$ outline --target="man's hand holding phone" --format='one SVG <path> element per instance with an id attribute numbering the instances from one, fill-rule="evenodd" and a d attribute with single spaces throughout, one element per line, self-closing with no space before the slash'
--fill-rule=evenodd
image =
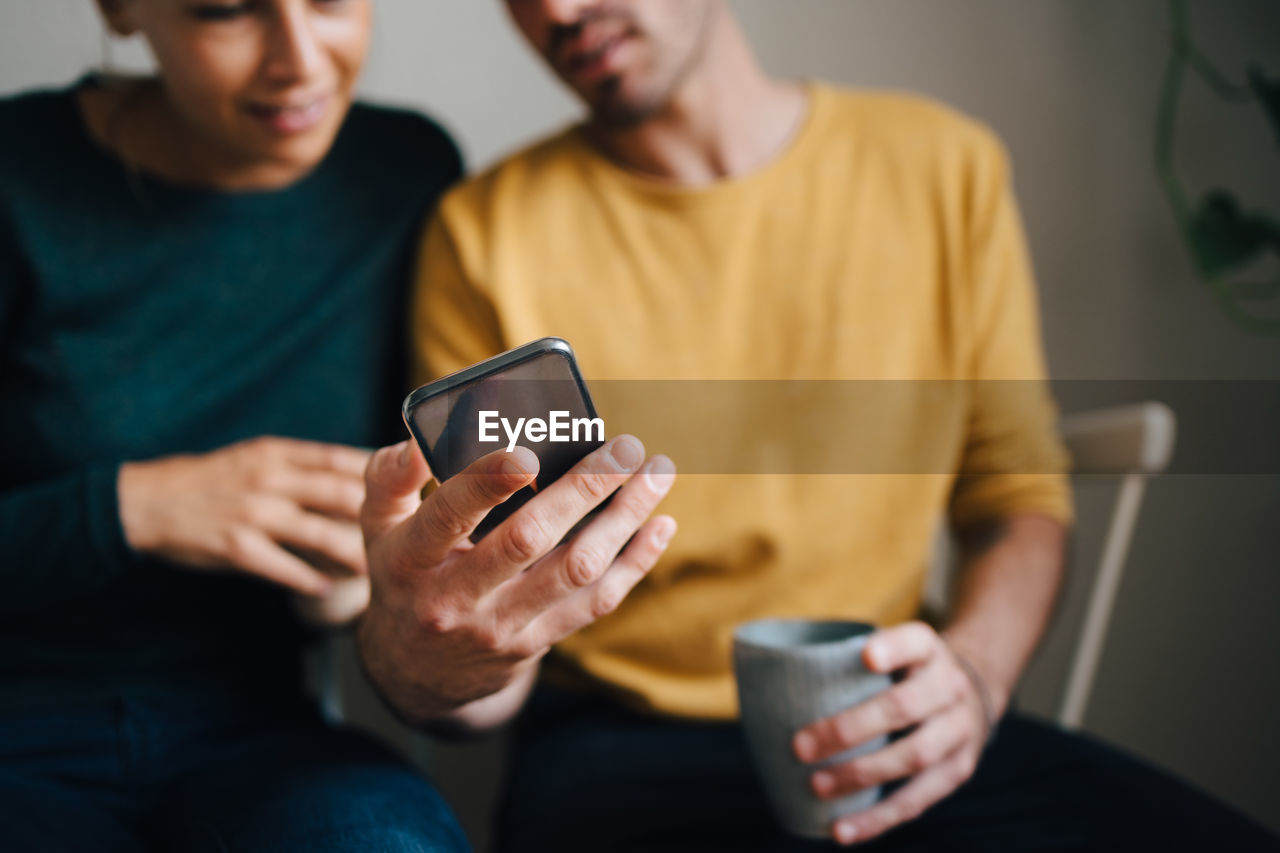
<path id="1" fill-rule="evenodd" d="M 373 588 L 371 605 L 359 624 L 359 647 L 367 673 L 392 708 L 409 723 L 480 730 L 503 722 L 517 711 L 536 673 L 537 662 L 553 644 L 614 610 L 659 559 L 677 526 L 668 516 L 649 517 L 674 481 L 674 464 L 661 455 L 646 460 L 643 446 L 635 437 L 619 436 L 591 453 L 475 544 L 468 538 L 489 511 L 537 479 L 539 458 L 526 448 L 491 452 L 443 483 L 424 500 L 419 497 L 430 476 L 427 464 L 412 441 L 379 451 L 370 462 L 362 520 Z M 566 542 L 561 540 L 585 515 L 616 491 L 611 503 Z"/>

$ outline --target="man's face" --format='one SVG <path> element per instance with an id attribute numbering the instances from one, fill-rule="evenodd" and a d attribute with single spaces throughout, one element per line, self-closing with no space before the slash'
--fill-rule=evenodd
<path id="1" fill-rule="evenodd" d="M 719 0 L 505 0 L 518 27 L 562 79 L 584 99 L 596 120 L 616 126 L 640 123 L 663 110 L 702 59 Z"/>

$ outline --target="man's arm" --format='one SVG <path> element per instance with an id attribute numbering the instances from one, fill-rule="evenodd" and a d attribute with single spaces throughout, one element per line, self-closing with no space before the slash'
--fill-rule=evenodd
<path id="1" fill-rule="evenodd" d="M 832 833 L 842 843 L 867 840 L 913 818 L 954 791 L 973 774 L 992 727 L 1005 710 L 1012 690 L 1044 629 L 1061 576 L 1064 529 L 1060 523 L 1042 516 L 1016 516 L 982 531 L 971 531 L 965 543 L 968 551 L 954 620 L 941 635 L 919 621 L 877 632 L 865 646 L 864 661 L 869 670 L 886 673 L 904 671 L 906 677 L 878 696 L 798 732 L 794 743 L 801 761 L 818 762 L 886 733 L 911 731 L 882 749 L 847 763 L 816 770 L 811 781 L 817 795 L 829 798 L 908 777 L 910 781 L 878 805 L 837 822 Z"/>
<path id="2" fill-rule="evenodd" d="M 430 721 L 424 726 L 425 730 L 447 739 L 460 739 L 482 735 L 504 725 L 513 719 L 524 705 L 536 683 L 539 670 L 539 661 L 534 659 L 524 668 L 507 687 L 492 695 L 465 705 L 443 716 Z"/>
<path id="3" fill-rule="evenodd" d="M 965 442 L 949 507 L 950 521 L 961 534 L 965 559 L 952 621 L 941 635 L 919 621 L 882 630 L 868 639 L 863 660 L 873 672 L 902 672 L 903 678 L 878 696 L 796 733 L 795 752 L 802 761 L 817 762 L 886 733 L 906 733 L 880 750 L 841 765 L 816 769 L 811 782 L 819 796 L 830 797 L 891 781 L 907 781 L 877 806 L 836 822 L 832 834 L 844 844 L 869 839 L 915 817 L 962 785 L 973 774 L 984 746 L 1042 632 L 1061 578 L 1064 524 L 1071 514 L 1064 453 L 1054 430 L 1054 407 L 1046 386 L 1031 265 L 1009 179 L 1007 157 L 993 136 L 966 134 L 968 194 L 954 200 L 968 255 L 954 286 L 958 305 L 964 305 L 966 344 L 956 362 L 965 375 L 969 402 Z"/>
<path id="4" fill-rule="evenodd" d="M 951 617 L 942 635 L 953 652 L 973 666 L 989 692 L 995 717 L 1003 713 L 1013 689 L 1046 628 L 1063 575 L 1066 529 L 1060 521 L 1042 516 L 1027 515 L 1014 517 L 985 527 L 960 533 L 963 561 Z"/>

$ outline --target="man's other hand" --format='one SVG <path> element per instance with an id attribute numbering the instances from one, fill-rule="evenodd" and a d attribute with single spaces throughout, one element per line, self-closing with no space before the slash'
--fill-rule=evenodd
<path id="1" fill-rule="evenodd" d="M 836 841 L 846 844 L 868 840 L 914 818 L 958 788 L 973 775 L 992 723 L 1002 713 L 1008 697 L 994 693 L 968 657 L 962 659 L 930 626 L 917 621 L 877 632 L 868 640 L 863 654 L 866 667 L 877 673 L 905 672 L 905 677 L 884 692 L 834 716 L 814 723 L 797 733 L 793 746 L 798 759 L 807 763 L 822 761 L 877 737 L 910 729 L 909 733 L 878 750 L 845 763 L 816 770 L 810 779 L 817 796 L 835 798 L 863 789 L 910 777 L 910 781 L 877 805 L 837 821 L 832 830 Z"/>
<path id="2" fill-rule="evenodd" d="M 369 557 L 373 599 L 358 629 L 360 653 L 368 674 L 393 709 L 409 723 L 477 728 L 498 724 L 515 712 L 524 694 L 483 715 L 483 724 L 467 718 L 467 708 L 531 682 L 538 662 L 551 645 L 614 610 L 657 561 L 676 529 L 671 517 L 648 518 L 674 481 L 674 464 L 664 456 L 645 459 L 643 445 L 631 436 L 613 438 L 474 544 L 468 538 L 487 512 L 536 479 L 538 458 L 525 448 L 488 454 L 420 500 L 430 473 L 417 447 L 409 441 L 377 452 L 369 464 L 362 521 Z M 589 512 L 616 491 L 613 501 L 566 543 L 560 540 Z"/>

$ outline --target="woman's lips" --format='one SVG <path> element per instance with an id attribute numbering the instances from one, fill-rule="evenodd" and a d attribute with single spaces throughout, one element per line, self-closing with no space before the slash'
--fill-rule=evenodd
<path id="1" fill-rule="evenodd" d="M 245 109 L 249 114 L 275 132 L 286 135 L 301 133 L 315 127 L 324 118 L 332 96 L 324 95 L 302 101 L 283 104 L 249 103 Z"/>

